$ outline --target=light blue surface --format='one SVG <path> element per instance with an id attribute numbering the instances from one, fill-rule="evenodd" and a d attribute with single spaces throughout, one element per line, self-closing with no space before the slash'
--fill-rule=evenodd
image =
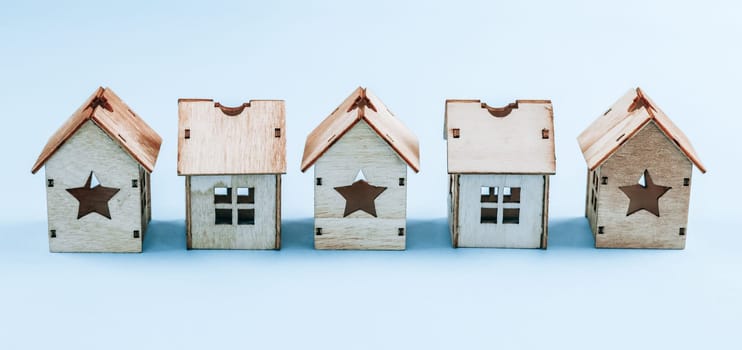
<path id="1" fill-rule="evenodd" d="M 0 275 L 2 279 L 0 331 L 0 347 L 7 349 L 62 347 L 72 349 L 109 347 L 117 349 L 146 348 L 198 349 L 203 348 L 307 348 L 314 349 L 445 348 L 696 349 L 740 349 L 738 334 L 742 316 L 739 246 L 742 241 L 731 225 L 718 222 L 696 222 L 695 227 L 706 227 L 717 234 L 690 236 L 685 251 L 631 250 L 596 250 L 584 218 L 552 220 L 549 250 L 451 249 L 445 220 L 410 222 L 407 252 L 314 251 L 312 247 L 312 220 L 285 221 L 282 251 L 185 251 L 184 226 L 182 222 L 153 222 L 145 239 L 143 254 L 48 254 L 43 222 L 0 227 Z"/>
<path id="2" fill-rule="evenodd" d="M 337 349 L 398 348 L 741 349 L 738 333 L 742 322 L 742 240 L 738 224 L 742 149 L 736 145 L 742 125 L 739 109 L 742 81 L 742 8 L 738 2 L 715 0 L 700 2 L 628 0 L 605 2 L 570 0 L 558 1 L 355 2 L 193 2 L 7 1 L 0 6 L 0 106 L 4 129 L 0 138 L 2 199 L 0 203 L 0 349 L 163 348 L 183 349 L 264 347 Z M 110 86 L 165 139 L 152 180 L 154 218 L 141 255 L 47 254 L 44 174 L 30 175 L 30 168 L 47 139 L 98 85 Z M 551 183 L 551 235 L 548 250 L 450 249 L 445 222 L 446 166 L 442 127 L 445 98 L 478 98 L 492 105 L 504 105 L 518 98 L 553 99 L 558 170 Z M 288 172 L 283 181 L 284 249 L 278 252 L 184 251 L 184 181 L 176 175 L 177 99 L 181 97 L 213 98 L 228 105 L 261 98 L 286 99 Z M 585 165 L 574 137 L 628 89 L 640 85 L 691 139 L 710 173 L 694 173 L 687 247 L 685 251 L 595 250 L 584 218 Z M 298 171 L 305 136 L 359 84 L 371 88 L 420 139 L 422 173 L 408 176 L 409 250 L 402 252 L 323 252 L 311 250 L 312 187 L 312 174 Z"/>

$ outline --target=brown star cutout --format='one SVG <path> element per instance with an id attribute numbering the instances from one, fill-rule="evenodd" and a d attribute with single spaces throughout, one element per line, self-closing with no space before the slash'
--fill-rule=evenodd
<path id="1" fill-rule="evenodd" d="M 386 191 L 386 187 L 373 186 L 364 180 L 358 180 L 349 186 L 335 187 L 334 189 L 344 197 L 346 201 L 344 216 L 345 217 L 359 210 L 361 210 L 377 218 L 374 201 L 382 192 Z"/>
<path id="2" fill-rule="evenodd" d="M 91 188 L 91 182 L 93 175 L 92 170 L 84 186 L 82 187 L 66 189 L 67 191 L 79 201 L 78 215 L 77 220 L 93 212 L 97 213 L 111 220 L 108 204 L 109 200 L 121 189 L 106 187 L 99 185 Z"/>
<path id="3" fill-rule="evenodd" d="M 672 187 L 670 187 L 655 185 L 651 178 L 650 173 L 645 169 L 644 174 L 646 185 L 637 184 L 619 187 L 630 199 L 629 207 L 626 215 L 628 216 L 641 210 L 646 210 L 658 217 L 660 216 L 658 200 Z"/>

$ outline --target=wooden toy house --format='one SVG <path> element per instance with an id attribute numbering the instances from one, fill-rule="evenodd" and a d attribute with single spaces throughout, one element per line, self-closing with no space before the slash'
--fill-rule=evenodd
<path id="1" fill-rule="evenodd" d="M 314 165 L 315 249 L 370 249 L 403 250 L 406 245 L 406 203 L 407 165 L 415 172 L 419 172 L 419 149 L 417 137 L 401 123 L 374 94 L 363 88 L 358 88 L 308 135 L 301 165 L 302 172 Z"/>
<path id="2" fill-rule="evenodd" d="M 286 172 L 285 150 L 286 146 L 285 115 L 285 102 L 277 100 L 253 100 L 236 107 L 227 107 L 210 99 L 179 99 L 178 104 L 179 117 L 177 170 L 179 175 L 185 176 L 186 198 L 186 229 L 188 249 L 280 249 L 280 233 L 281 175 Z"/>
<path id="3" fill-rule="evenodd" d="M 453 247 L 545 248 L 547 247 L 548 231 L 549 175 L 555 174 L 555 151 L 552 104 L 547 100 L 519 100 L 501 108 L 492 107 L 477 100 L 447 100 L 445 112 L 444 137 L 447 141 L 447 156 L 449 179 L 449 223 Z"/>
<path id="4" fill-rule="evenodd" d="M 47 201 L 49 246 L 51 252 L 141 252 L 144 234 L 151 217 L 150 174 L 154 168 L 162 139 L 109 88 L 98 88 L 49 140 L 33 166 L 32 173 L 36 173 L 41 167 L 45 167 Z"/>
<path id="5" fill-rule="evenodd" d="M 681 249 L 685 247 L 692 169 L 694 164 L 702 172 L 706 171 L 687 137 L 654 103 L 640 88 L 629 91 L 579 135 L 578 141 L 587 164 L 587 181 L 586 214 L 595 238 L 595 246 L 601 248 L 660 248 Z"/>

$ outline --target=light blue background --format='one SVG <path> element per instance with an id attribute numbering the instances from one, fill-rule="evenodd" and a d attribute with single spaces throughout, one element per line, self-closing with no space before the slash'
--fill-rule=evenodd
<path id="1" fill-rule="evenodd" d="M 341 2 L 121 2 L 3 2 L 0 19 L 0 101 L 3 122 L 0 218 L 0 348 L 93 348 L 97 345 L 119 348 L 183 348 L 269 346 L 292 348 L 508 348 L 741 348 L 737 334 L 742 324 L 742 265 L 739 223 L 740 119 L 739 104 L 742 63 L 740 5 L 733 1 L 623 1 Z M 47 139 L 99 84 L 111 87 L 165 139 L 152 180 L 154 221 L 142 255 L 47 254 L 43 175 L 30 176 L 30 168 Z M 475 98 L 500 106 L 519 98 L 552 99 L 555 111 L 558 174 L 552 179 L 550 248 L 546 251 L 450 249 L 445 223 L 446 163 L 442 127 L 445 98 Z M 287 100 L 288 172 L 284 179 L 285 248 L 278 252 L 185 252 L 183 238 L 183 179 L 176 176 L 177 99 L 181 97 L 212 98 L 228 105 L 264 98 Z M 628 89 L 640 85 L 690 138 L 710 172 L 695 174 L 686 251 L 595 250 L 583 216 L 585 165 L 574 137 Z M 422 172 L 409 177 L 409 250 L 405 252 L 319 252 L 311 250 L 312 175 L 298 172 L 305 136 L 359 84 L 371 88 L 420 137 Z"/>

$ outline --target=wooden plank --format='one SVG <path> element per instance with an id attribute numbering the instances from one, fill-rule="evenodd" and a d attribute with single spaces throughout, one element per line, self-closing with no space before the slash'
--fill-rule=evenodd
<path id="1" fill-rule="evenodd" d="M 406 219 L 366 218 L 356 218 L 351 220 L 339 218 L 315 218 L 315 233 L 317 228 L 322 228 L 322 235 L 315 235 L 314 243 L 316 249 L 353 250 L 404 250 L 406 246 Z M 404 235 L 400 237 L 398 233 L 399 228 L 404 229 Z"/>
<path id="2" fill-rule="evenodd" d="M 459 179 L 460 186 L 459 201 L 459 228 L 458 247 L 536 248 L 541 248 L 544 200 L 544 175 L 502 175 L 462 174 Z M 481 187 L 495 187 L 499 187 L 498 196 L 499 203 L 481 203 Z M 504 203 L 503 190 L 504 186 L 520 188 L 520 203 Z M 480 219 L 482 207 L 497 208 L 498 223 L 494 224 L 490 223 L 481 223 Z M 505 209 L 520 208 L 519 224 L 505 224 L 502 219 Z"/>
<path id="3" fill-rule="evenodd" d="M 192 217 L 191 194 L 190 196 L 191 190 L 191 176 L 185 176 L 185 187 L 186 209 L 186 237 L 187 249 L 193 249 L 192 240 Z"/>
<path id="4" fill-rule="evenodd" d="M 178 175 L 260 174 L 286 173 L 286 142 L 285 105 L 284 101 L 253 100 L 241 107 L 233 110 L 227 109 L 227 113 L 240 112 L 234 115 L 227 114 L 213 102 L 206 100 L 180 100 L 178 105 L 179 113 L 178 146 Z"/>
<path id="5" fill-rule="evenodd" d="M 460 204 L 460 186 L 459 181 L 460 175 L 456 174 L 452 174 L 452 187 L 453 205 L 451 209 L 451 213 L 452 219 L 451 226 L 452 244 L 454 248 L 459 247 L 459 238 L 460 224 L 459 220 Z"/>
<path id="6" fill-rule="evenodd" d="M 50 231 L 54 229 L 56 237 L 48 239 L 51 252 L 141 252 L 143 232 L 139 238 L 134 238 L 133 231 L 142 229 L 142 217 L 140 188 L 132 188 L 132 180 L 139 178 L 139 165 L 106 134 L 92 122 L 88 120 L 46 161 L 45 171 L 47 181 L 53 179 L 54 187 L 47 187 L 48 226 Z M 102 186 L 120 189 L 107 203 L 111 218 L 109 219 L 97 213 L 90 213 L 78 219 L 79 202 L 66 189 L 82 187 L 92 171 Z"/>
<path id="7" fill-rule="evenodd" d="M 543 211 L 542 220 L 542 231 L 541 244 L 540 248 L 546 249 L 548 245 L 548 235 L 549 201 L 549 191 L 550 181 L 549 176 L 544 175 L 544 193 L 543 206 L 542 213 Z"/>
<path id="8" fill-rule="evenodd" d="M 219 176 L 206 175 L 202 176 L 190 176 L 191 249 L 276 249 L 277 245 L 276 238 L 277 180 L 275 175 L 223 175 Z M 231 204 L 214 204 L 214 187 L 227 187 L 232 188 Z M 232 209 L 232 224 L 222 225 L 215 224 L 215 208 Z M 237 189 L 241 187 L 254 189 L 254 204 L 243 204 L 237 203 Z M 254 224 L 238 225 L 237 218 L 239 209 L 254 209 Z"/>
<path id="9" fill-rule="evenodd" d="M 679 228 L 687 228 L 688 211 L 691 186 L 683 186 L 684 179 L 692 176 L 692 163 L 652 121 L 615 153 L 600 168 L 600 177 L 607 177 L 607 185 L 600 184 L 598 194 L 597 227 L 603 227 L 604 234 L 596 233 L 596 248 L 655 248 L 684 249 L 687 235 L 679 235 Z M 648 170 L 655 184 L 673 187 L 659 198 L 660 217 L 643 210 L 627 216 L 629 199 L 620 187 L 636 184 L 645 170 Z"/>
<path id="10" fill-rule="evenodd" d="M 281 249 L 281 203 L 282 199 L 281 192 L 282 191 L 281 176 L 280 174 L 276 174 L 276 206 L 275 213 L 276 211 L 275 228 L 276 232 L 275 245 L 275 249 Z"/>
<path id="11" fill-rule="evenodd" d="M 446 104 L 447 145 L 448 173 L 473 173 L 486 174 L 490 173 L 513 174 L 554 174 L 556 167 L 554 141 L 554 132 L 552 104 L 548 101 L 530 101 L 518 100 L 507 116 L 494 116 L 480 102 L 464 101 L 450 101 Z M 542 130 L 546 130 L 547 138 L 543 138 Z M 454 130 L 459 133 L 459 137 L 453 137 Z"/>

